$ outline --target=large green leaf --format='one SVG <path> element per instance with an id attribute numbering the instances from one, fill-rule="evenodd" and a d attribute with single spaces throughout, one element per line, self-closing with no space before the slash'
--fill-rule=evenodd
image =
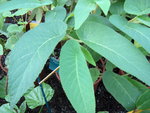
<path id="1" fill-rule="evenodd" d="M 32 86 L 33 86 L 33 83 L 38 76 L 44 66 L 46 61 L 59 41 L 64 37 L 66 30 L 66 24 L 60 21 L 52 21 L 48 23 L 43 23 L 38 26 L 32 30 L 27 32 L 21 38 L 16 44 L 10 55 L 9 63 L 9 69 L 8 73 L 9 77 L 8 86 L 8 92 L 10 96 L 10 101 L 11 105 L 13 105 L 17 103 L 17 102 L 24 93 Z"/>
<path id="2" fill-rule="evenodd" d="M 139 43 L 150 53 L 150 28 L 146 27 L 142 25 L 129 22 L 123 17 L 122 17 L 118 15 L 114 15 L 110 17 L 110 22 L 114 25 L 119 29 L 128 35 Z"/>
<path id="3" fill-rule="evenodd" d="M 138 99 L 136 104 L 138 109 L 143 110 L 149 109 L 150 107 L 150 89 L 146 91 L 138 98 Z"/>
<path id="4" fill-rule="evenodd" d="M 150 13 L 150 0 L 126 0 L 124 6 L 125 11 L 130 14 L 141 15 Z"/>
<path id="5" fill-rule="evenodd" d="M 105 72 L 103 77 L 102 78 L 104 84 L 106 88 L 119 103 L 123 105 L 126 109 L 130 111 L 130 110 L 134 110 L 136 106 L 135 107 L 136 101 L 137 99 L 140 94 L 141 94 L 136 87 L 131 84 L 128 80 L 123 77 L 116 74 L 112 72 L 108 71 L 106 72 Z"/>
<path id="6" fill-rule="evenodd" d="M 74 14 L 75 16 L 75 29 L 78 29 L 83 23 L 87 18 L 88 17 L 90 12 L 95 9 L 96 9 L 96 4 L 102 9 L 105 14 L 106 15 L 107 15 L 110 5 L 110 0 L 79 0 L 75 8 Z"/>
<path id="7" fill-rule="evenodd" d="M 75 41 L 71 40 L 67 42 L 66 43 L 61 50 L 60 59 L 60 75 L 61 81 L 64 91 L 65 91 L 68 98 L 75 109 L 78 113 L 95 113 L 95 99 L 94 95 L 93 84 L 91 76 L 86 63 L 85 58 L 81 50 L 80 45 Z"/>
<path id="8" fill-rule="evenodd" d="M 38 0 L 10 0 L 12 1 L 8 1 L 2 4 L 0 4 L 0 13 L 2 13 L 6 11 L 17 9 L 22 8 L 34 8 L 42 6 L 51 4 L 53 2 L 50 0 L 40 0 L 42 1 Z"/>
<path id="9" fill-rule="evenodd" d="M 89 21 L 85 22 L 79 30 L 77 30 L 77 34 L 81 40 L 85 42 L 88 46 L 106 58 L 114 64 L 123 70 L 133 75 L 141 80 L 147 84 L 150 85 L 150 65 L 149 63 L 143 54 L 135 47 L 125 38 L 110 28 L 106 26 L 96 22 L 87 22 Z"/>
<path id="10" fill-rule="evenodd" d="M 25 94 L 25 99 L 29 108 L 32 109 L 36 108 L 37 107 L 45 104 L 45 101 L 43 96 L 41 90 L 40 86 L 39 86 L 35 88 L 27 94 Z M 50 86 L 51 85 L 49 85 L 45 83 L 42 84 L 43 88 L 47 101 L 48 101 L 53 97 L 54 91 Z"/>

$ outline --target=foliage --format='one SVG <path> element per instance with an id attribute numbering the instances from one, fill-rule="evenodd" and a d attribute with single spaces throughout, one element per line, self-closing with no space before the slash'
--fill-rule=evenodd
<path id="1" fill-rule="evenodd" d="M 47 60 L 54 50 L 57 44 L 60 43 L 61 47 L 60 58 L 60 68 L 59 72 L 62 86 L 68 98 L 75 109 L 79 113 L 95 113 L 95 99 L 94 95 L 93 82 L 101 75 L 104 84 L 106 88 L 117 101 L 125 107 L 127 111 L 138 110 L 144 112 L 144 110 L 149 110 L 150 106 L 149 93 L 147 86 L 150 86 L 150 64 L 146 57 L 149 57 L 150 49 L 150 21 L 149 17 L 150 7 L 150 0 L 69 0 L 33 0 L 35 1 L 27 0 L 8 0 L 10 1 L 3 0 L 0 4 L 0 35 L 4 35 L 8 38 L 6 42 L 0 44 L 0 54 L 3 54 L 3 48 L 5 53 L 8 52 L 4 50 L 11 50 L 8 59 L 9 60 L 8 67 L 8 93 L 11 107 L 15 107 L 15 105 L 26 92 L 29 89 L 34 86 L 34 82 L 42 70 Z M 7 17 L 16 18 L 16 15 L 22 19 L 15 21 L 15 24 L 8 24 L 4 23 Z M 28 22 L 35 20 L 34 28 L 25 33 L 25 30 Z M 112 70 L 117 67 L 125 76 L 120 76 L 119 71 L 116 75 Z M 96 66 L 100 60 L 103 68 Z M 2 108 L 9 107 L 8 104 L 1 107 Z M 93 69 L 89 69 L 92 63 Z M 37 106 L 32 105 L 32 109 Z M 128 76 L 134 76 L 134 79 Z M 30 106 L 28 101 L 26 105 Z"/>

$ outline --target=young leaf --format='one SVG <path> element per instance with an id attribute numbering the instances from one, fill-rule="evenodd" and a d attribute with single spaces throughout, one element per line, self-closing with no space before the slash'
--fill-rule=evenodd
<path id="1" fill-rule="evenodd" d="M 146 27 L 142 25 L 128 22 L 126 19 L 118 15 L 114 15 L 110 17 L 110 22 L 119 29 L 128 35 L 132 38 L 134 39 L 139 43 L 150 53 L 150 28 Z"/>
<path id="2" fill-rule="evenodd" d="M 100 75 L 100 71 L 96 68 L 90 68 L 91 78 L 92 76 L 93 83 L 97 80 Z"/>
<path id="3" fill-rule="evenodd" d="M 0 4 L 0 13 L 1 13 L 12 10 L 16 9 L 25 8 L 36 8 L 42 6 L 51 4 L 53 2 L 50 0 L 41 0 L 43 1 L 35 0 L 10 0 L 12 1 L 8 1 L 2 4 Z"/>
<path id="4" fill-rule="evenodd" d="M 106 26 L 96 22 L 88 22 L 88 21 L 84 23 L 78 31 L 77 29 L 77 34 L 80 39 L 91 48 L 106 58 L 110 61 L 115 65 L 125 71 L 133 75 L 141 80 L 147 84 L 150 85 L 150 65 L 149 63 L 143 54 L 135 47 L 125 38 L 110 28 Z"/>
<path id="5" fill-rule="evenodd" d="M 135 107 L 136 101 L 138 97 L 141 93 L 139 92 L 135 86 L 134 86 L 127 80 L 125 78 L 118 75 L 112 72 L 108 71 L 106 72 L 105 72 L 103 77 L 102 78 L 104 84 L 106 88 L 119 103 L 123 105 L 126 109 L 130 111 L 131 110 L 135 109 L 136 105 Z"/>
<path id="6" fill-rule="evenodd" d="M 91 64 L 94 66 L 96 66 L 96 64 L 92 56 L 88 50 L 82 46 L 81 45 L 81 49 L 84 55 L 86 60 Z"/>
<path id="7" fill-rule="evenodd" d="M 65 45 L 62 48 L 60 56 L 60 76 L 62 85 L 65 92 L 68 98 L 75 109 L 78 113 L 95 113 L 95 101 L 93 85 L 92 79 L 88 68 L 86 63 L 85 58 L 81 50 L 80 46 L 76 41 L 72 40 L 68 41 L 67 41 Z"/>
<path id="8" fill-rule="evenodd" d="M 125 0 L 124 8 L 127 13 L 137 15 L 149 14 L 150 12 L 150 0 Z"/>
<path id="9" fill-rule="evenodd" d="M 111 4 L 110 0 L 96 0 L 97 5 L 101 8 L 105 15 L 107 15 L 108 12 Z"/>
<path id="10" fill-rule="evenodd" d="M 136 104 L 138 109 L 143 110 L 149 109 L 150 107 L 150 90 L 149 89 L 143 93 L 138 99 Z"/>
<path id="11" fill-rule="evenodd" d="M 33 86 L 33 83 L 38 76 L 45 64 L 45 63 L 49 56 L 53 51 L 53 50 L 59 41 L 64 37 L 66 31 L 67 25 L 60 21 L 52 21 L 48 23 L 43 23 L 39 25 L 35 28 L 31 30 L 24 34 L 16 44 L 14 48 L 11 52 L 9 62 L 9 69 L 8 73 L 9 77 L 8 86 L 8 93 L 10 96 L 10 101 L 11 105 L 15 105 L 21 97 L 29 88 Z"/>
<path id="12" fill-rule="evenodd" d="M 36 108 L 37 107 L 45 104 L 45 101 L 41 91 L 41 89 L 39 86 L 35 88 L 27 94 L 25 94 L 25 99 L 29 108 L 32 109 Z M 42 84 L 43 88 L 47 101 L 48 101 L 53 97 L 54 91 L 50 86 L 51 85 L 49 85 L 45 83 Z"/>
<path id="13" fill-rule="evenodd" d="M 66 15 L 66 9 L 63 7 L 59 7 L 61 6 L 54 8 L 56 9 L 51 10 L 46 13 L 45 21 L 48 22 L 52 20 L 62 20 L 63 21 L 65 19 Z"/>
<path id="14" fill-rule="evenodd" d="M 0 55 L 3 55 L 3 48 L 1 44 L 0 45 Z"/>

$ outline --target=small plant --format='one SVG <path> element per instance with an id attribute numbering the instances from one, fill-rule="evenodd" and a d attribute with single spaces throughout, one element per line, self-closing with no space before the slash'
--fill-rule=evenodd
<path id="1" fill-rule="evenodd" d="M 121 105 L 128 111 L 141 111 L 150 112 L 150 89 L 146 86 L 150 86 L 150 64 L 146 57 L 149 58 L 150 48 L 150 19 L 148 15 L 150 12 L 150 0 L 52 0 L 10 0 L 0 4 L 0 13 L 4 19 L 4 14 L 12 17 L 20 15 L 25 15 L 26 20 L 22 19 L 15 24 L 11 24 L 7 29 L 9 39 L 7 41 L 5 45 L 5 49 L 12 49 L 8 57 L 8 93 L 10 100 L 9 100 L 11 107 L 15 107 L 15 106 L 22 96 L 26 93 L 29 88 L 34 87 L 34 82 L 38 77 L 50 55 L 52 54 L 57 44 L 61 44 L 60 61 L 60 68 L 59 73 L 62 86 L 67 96 L 77 113 L 95 113 L 96 108 L 93 84 L 96 80 L 101 78 L 106 88 Z M 31 20 L 36 20 L 36 26 L 38 23 L 38 26 L 29 31 L 25 32 L 25 27 Z M 10 44 L 14 35 L 19 37 Z M 103 67 L 96 66 L 96 63 L 100 61 Z M 114 73 L 114 68 L 119 68 L 119 72 Z M 0 44 L 0 54 L 2 54 L 2 48 Z M 17 9 L 17 12 L 13 13 L 9 11 L 13 11 Z M 4 27 L 0 25 L 1 31 Z M 45 21 L 41 21 L 43 17 Z"/>

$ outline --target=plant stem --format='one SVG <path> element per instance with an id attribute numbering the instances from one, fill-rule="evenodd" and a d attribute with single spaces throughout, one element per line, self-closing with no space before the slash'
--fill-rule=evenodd
<path id="1" fill-rule="evenodd" d="M 38 113 L 41 113 L 43 108 L 43 105 L 42 105 Z"/>
<path id="2" fill-rule="evenodd" d="M 67 34 L 66 37 L 69 37 L 67 38 L 72 39 L 80 43 L 83 43 L 83 41 L 79 40 L 76 39 Z"/>

